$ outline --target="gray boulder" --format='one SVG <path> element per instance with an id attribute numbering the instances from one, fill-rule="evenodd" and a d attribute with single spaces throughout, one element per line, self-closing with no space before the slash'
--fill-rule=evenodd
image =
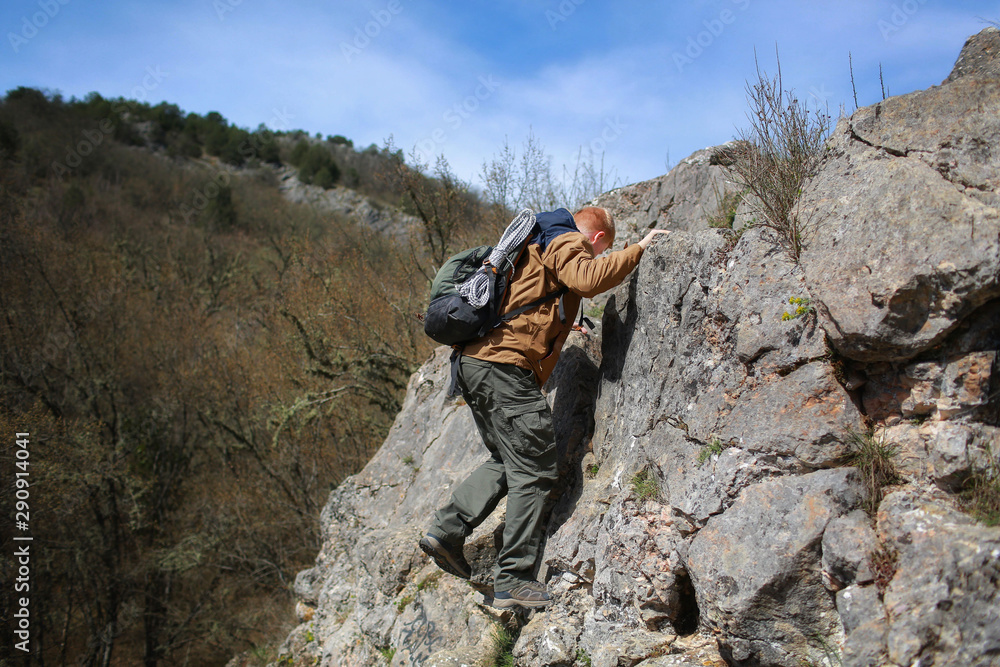
<path id="1" fill-rule="evenodd" d="M 1000 294 L 1000 154 L 991 148 L 1000 145 L 1000 78 L 995 76 L 997 31 L 989 28 L 967 42 L 959 68 L 940 86 L 888 99 L 839 120 L 819 173 L 808 185 L 798 213 L 809 229 L 801 261 L 828 336 L 841 354 L 861 361 L 906 360 L 938 343 L 973 311 Z"/>
<path id="2" fill-rule="evenodd" d="M 947 664 L 977 666 L 997 665 L 1000 660 L 1000 528 L 987 528 L 977 524 L 968 516 L 955 510 L 953 499 L 932 488 L 909 487 L 887 496 L 879 511 L 878 531 L 890 549 L 898 554 L 897 568 L 884 595 L 887 622 L 886 653 L 892 663 L 901 665 L 924 664 Z"/>
<path id="3" fill-rule="evenodd" d="M 631 239 L 642 236 L 650 229 L 656 228 L 694 232 L 706 226 L 705 222 L 717 209 L 722 198 L 735 188 L 724 166 L 726 152 L 731 143 L 697 151 L 680 162 L 665 175 L 604 193 L 594 200 L 594 205 L 608 208 L 615 218 L 618 230 Z"/>
<path id="4" fill-rule="evenodd" d="M 853 584 L 870 584 L 875 580 L 870 561 L 870 555 L 877 547 L 877 539 L 868 516 L 862 510 L 856 510 L 844 516 L 833 519 L 824 530 L 821 548 L 824 583 L 828 589 L 836 591 Z"/>
<path id="5" fill-rule="evenodd" d="M 712 518 L 693 540 L 688 554 L 688 565 L 704 622 L 722 631 L 723 653 L 737 664 L 768 664 L 797 667 L 803 657 L 822 658 L 812 636 L 837 637 L 840 622 L 833 602 L 824 587 L 820 567 L 822 538 L 830 521 L 854 509 L 863 499 L 859 476 L 851 469 L 836 469 L 772 480 L 747 488 L 725 514 Z"/>

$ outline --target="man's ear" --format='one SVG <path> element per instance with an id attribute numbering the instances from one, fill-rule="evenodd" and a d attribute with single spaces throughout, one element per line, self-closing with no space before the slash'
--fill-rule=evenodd
<path id="1" fill-rule="evenodd" d="M 600 239 L 605 238 L 605 232 L 601 230 L 593 232 L 590 238 L 592 245 L 596 245 Z"/>

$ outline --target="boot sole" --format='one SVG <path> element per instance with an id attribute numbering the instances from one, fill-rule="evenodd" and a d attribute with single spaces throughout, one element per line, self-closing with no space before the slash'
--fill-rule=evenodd
<path id="1" fill-rule="evenodd" d="M 507 609 L 516 606 L 520 606 L 528 608 L 538 608 L 546 606 L 552 602 L 552 600 L 526 601 L 519 600 L 512 598 L 499 599 L 494 597 L 492 605 L 495 608 Z"/>
<path id="2" fill-rule="evenodd" d="M 465 579 L 471 579 L 471 571 L 467 572 L 462 571 L 458 564 L 453 561 L 447 546 L 434 537 L 429 535 L 419 541 L 419 546 L 435 563 L 439 568 L 454 576 Z"/>

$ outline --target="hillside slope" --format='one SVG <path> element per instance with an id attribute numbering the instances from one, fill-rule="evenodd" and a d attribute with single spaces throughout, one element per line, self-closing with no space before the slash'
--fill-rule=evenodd
<path id="1" fill-rule="evenodd" d="M 713 187 L 726 184 L 714 150 L 698 152 L 664 177 L 607 193 L 598 202 L 615 211 L 623 237 L 633 240 L 656 223 L 676 231 L 649 248 L 638 269 L 606 302 L 600 335 L 574 334 L 547 388 L 565 464 L 539 575 L 555 596 L 552 606 L 525 616 L 498 613 L 489 606 L 489 575 L 502 508 L 465 545 L 475 573 L 472 585 L 440 573 L 415 546 L 433 511 L 486 455 L 465 406 L 446 398 L 448 349 L 440 348 L 410 380 L 404 405 L 384 445 L 360 473 L 344 481 L 331 495 L 322 513 L 323 546 L 314 566 L 297 576 L 299 624 L 283 646 L 278 665 L 472 665 L 489 657 L 496 624 L 519 628 L 514 664 L 535 666 L 830 665 L 1000 665 L 1000 528 L 988 527 L 962 510 L 970 480 L 986 479 L 1000 467 L 1000 156 L 1000 32 L 991 28 L 968 40 L 954 71 L 941 86 L 880 102 L 839 121 L 820 169 L 799 204 L 811 227 L 800 263 L 791 262 L 767 229 L 751 228 L 731 247 L 725 234 L 703 221 Z M 895 443 L 899 477 L 883 492 L 867 488 L 865 468 L 846 466 L 857 446 Z"/>
<path id="2" fill-rule="evenodd" d="M 289 631 L 294 603 L 287 583 L 314 559 L 320 545 L 318 517 L 332 485 L 361 469 L 385 438 L 401 405 L 408 378 L 432 348 L 412 314 L 425 300 L 426 283 L 413 258 L 421 252 L 371 229 L 401 229 L 413 221 L 385 204 L 404 193 L 376 179 L 382 166 L 406 167 L 388 151 L 339 149 L 338 161 L 362 189 L 299 184 L 299 190 L 345 203 L 333 210 L 287 201 L 275 172 L 294 135 L 250 133 L 231 126 L 217 113 L 184 115 L 174 105 L 107 100 L 94 93 L 82 102 L 26 87 L 0 95 L 0 428 L 4 434 L 0 457 L 13 470 L 16 433 L 30 433 L 31 462 L 18 469 L 31 485 L 31 537 L 39 547 L 31 566 L 32 665 L 72 660 L 81 664 L 224 664 L 234 653 L 278 641 Z M 0 630 L 14 636 L 14 611 L 30 599 L 6 587 L 0 594 Z M 8 531 L 3 531 L 3 580 L 17 570 Z M 0 643 L 0 664 L 15 661 L 13 642 Z M 14 516 L 13 486 L 0 502 Z M 302 172 L 282 164 L 282 171 L 296 183 Z M 330 141 L 314 143 L 331 156 Z M 260 156 L 244 157 L 256 145 Z"/>

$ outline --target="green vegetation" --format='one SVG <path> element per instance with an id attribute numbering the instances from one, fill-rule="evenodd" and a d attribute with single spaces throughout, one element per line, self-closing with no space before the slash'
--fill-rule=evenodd
<path id="1" fill-rule="evenodd" d="M 378 649 L 380 654 L 383 656 L 387 664 L 391 664 L 393 658 L 397 650 L 396 648 L 392 647 L 385 647 Z"/>
<path id="2" fill-rule="evenodd" d="M 584 667 L 592 667 L 592 660 L 588 653 L 582 648 L 577 648 L 575 656 L 575 662 Z"/>
<path id="3" fill-rule="evenodd" d="M 600 468 L 599 464 L 595 463 L 588 465 L 585 471 L 586 476 L 591 479 L 596 478 Z"/>
<path id="4" fill-rule="evenodd" d="M 299 168 L 299 180 L 304 183 L 316 185 L 325 189 L 330 189 L 336 183 L 340 176 L 340 171 L 334 161 L 329 148 L 322 144 L 311 144 L 305 139 L 300 139 L 291 153 L 290 162 Z"/>
<path id="5" fill-rule="evenodd" d="M 21 87 L 0 100 L 0 305 L 0 425 L 7 443 L 26 430 L 45 456 L 32 456 L 33 513 L 47 518 L 31 525 L 37 543 L 60 545 L 37 553 L 33 616 L 43 661 L 59 663 L 64 650 L 84 664 L 219 664 L 285 634 L 294 603 L 287 582 L 312 563 L 320 544 L 318 517 L 331 488 L 363 466 L 384 438 L 402 402 L 407 379 L 432 348 L 412 314 L 423 308 L 426 286 L 410 258 L 429 263 L 425 247 L 401 248 L 348 220 L 286 202 L 267 163 L 289 153 L 305 133 L 240 130 L 217 114 L 184 114 L 176 107 L 89 96 L 81 102 Z M 357 172 L 358 189 L 387 204 L 408 195 L 382 175 L 390 164 L 400 173 L 409 168 L 378 148 L 357 152 L 347 143 L 328 142 L 320 148 Z M 470 239 L 488 226 L 486 205 L 474 198 L 448 224 Z"/>
<path id="6" fill-rule="evenodd" d="M 745 192 L 740 190 L 731 190 L 727 192 L 721 192 L 716 184 L 713 183 L 713 189 L 716 199 L 716 208 L 708 217 L 709 226 L 713 228 L 717 228 L 729 230 L 733 230 L 737 211 L 740 204 L 743 200 Z"/>
<path id="7" fill-rule="evenodd" d="M 64 106 L 96 121 L 107 120 L 112 130 L 111 134 L 116 141 L 128 145 L 147 145 L 165 149 L 169 156 L 197 158 L 205 154 L 216 157 L 228 164 L 239 166 L 251 161 L 276 163 L 280 160 L 275 134 L 262 127 L 253 132 L 230 125 L 222 115 L 213 111 L 203 117 L 196 114 L 184 114 L 176 105 L 164 103 L 154 106 L 121 98 L 106 99 L 96 93 L 92 93 L 81 101 L 73 100 Z M 7 94 L 8 101 L 32 95 L 42 95 L 37 91 L 21 88 Z M 62 106 L 61 99 L 50 100 Z"/>
<path id="8" fill-rule="evenodd" d="M 788 301 L 790 305 L 796 307 L 792 313 L 784 312 L 782 316 L 782 321 L 788 321 L 802 317 L 814 312 L 814 308 L 811 304 L 811 299 L 803 297 L 790 297 Z"/>
<path id="9" fill-rule="evenodd" d="M 657 497 L 659 490 L 656 478 L 647 467 L 635 474 L 631 481 L 633 490 L 641 500 L 647 500 Z"/>
<path id="10" fill-rule="evenodd" d="M 974 471 L 964 485 L 959 495 L 964 509 L 980 521 L 989 526 L 995 526 L 1000 525 L 1000 458 L 988 443 L 984 451 L 988 461 L 984 468 Z"/>
<path id="11" fill-rule="evenodd" d="M 605 306 L 604 304 L 590 303 L 585 311 L 585 315 L 593 319 L 598 320 L 602 317 L 604 312 Z"/>
<path id="12" fill-rule="evenodd" d="M 863 503 L 863 509 L 874 518 L 883 496 L 885 487 L 898 482 L 899 478 L 893 460 L 899 450 L 898 445 L 886 441 L 884 433 L 878 437 L 873 429 L 862 433 L 852 430 L 848 430 L 847 441 L 851 449 L 849 464 L 857 467 L 862 475 L 866 491 L 866 497 Z"/>
<path id="13" fill-rule="evenodd" d="M 740 132 L 736 147 L 729 154 L 732 162 L 726 168 L 744 192 L 751 211 L 756 214 L 756 224 L 773 229 L 792 259 L 797 261 L 801 252 L 806 221 L 801 219 L 795 208 L 805 180 L 816 172 L 830 128 L 830 116 L 820 111 L 812 111 L 791 92 L 783 89 L 779 60 L 778 73 L 773 79 L 757 68 L 757 81 L 746 85 L 750 127 Z"/>
<path id="14" fill-rule="evenodd" d="M 440 583 L 441 575 L 440 571 L 436 571 L 417 583 L 417 591 L 431 590 L 435 590 Z"/>
<path id="15" fill-rule="evenodd" d="M 489 650 L 482 663 L 491 667 L 514 667 L 515 663 L 512 652 L 520 633 L 519 629 L 513 629 L 501 623 L 495 623 L 491 631 Z"/>
<path id="16" fill-rule="evenodd" d="M 726 449 L 726 446 L 719 438 L 715 437 L 704 447 L 700 450 L 697 460 L 698 466 L 701 466 L 713 456 L 720 454 Z"/>

